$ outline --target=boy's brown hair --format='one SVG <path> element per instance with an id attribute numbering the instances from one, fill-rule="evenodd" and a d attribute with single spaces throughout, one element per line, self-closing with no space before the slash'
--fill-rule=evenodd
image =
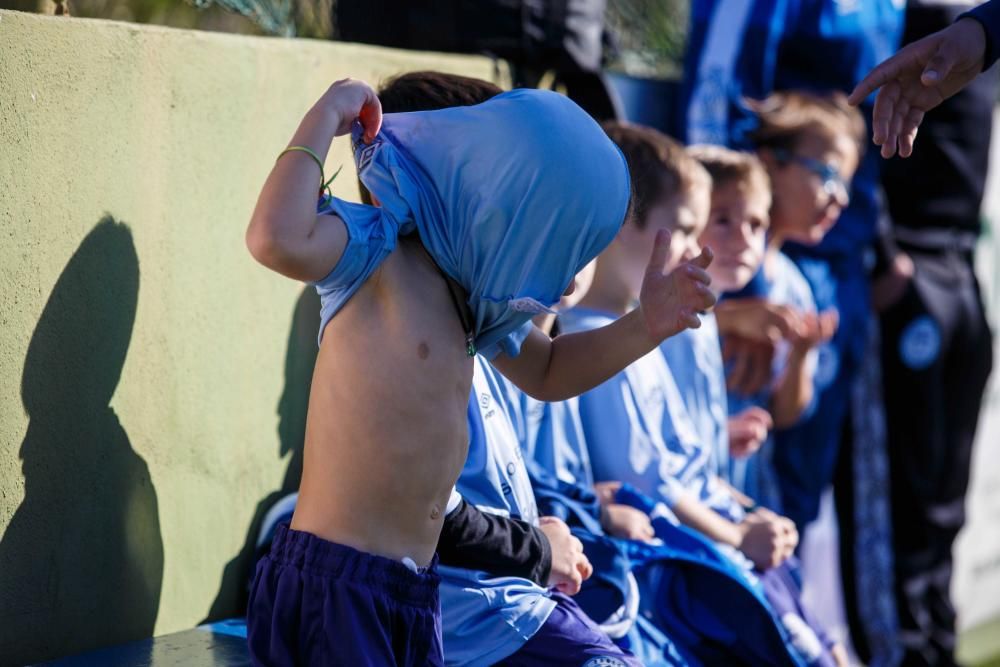
<path id="1" fill-rule="evenodd" d="M 689 155 L 681 144 L 653 128 L 616 121 L 608 121 L 601 126 L 623 152 L 629 169 L 632 187 L 631 218 L 640 228 L 644 227 L 649 210 L 661 201 L 697 187 L 711 187 L 711 180 L 705 169 Z"/>
<path id="2" fill-rule="evenodd" d="M 712 178 L 713 187 L 720 187 L 728 184 L 735 183 L 750 192 L 759 193 L 771 200 L 771 184 L 766 170 L 762 163 L 755 155 L 715 145 L 694 145 L 687 148 L 688 153 L 706 169 Z"/>
<path id="3" fill-rule="evenodd" d="M 401 74 L 387 80 L 379 87 L 378 94 L 383 113 L 430 111 L 459 106 L 470 106 L 482 103 L 503 92 L 499 86 L 485 80 L 453 74 L 433 71 L 418 71 Z M 371 195 L 359 181 L 360 194 L 362 202 L 372 205 Z"/>
<path id="4" fill-rule="evenodd" d="M 774 93 L 761 100 L 746 99 L 747 105 L 756 113 L 759 124 L 756 130 L 750 133 L 750 138 L 756 148 L 764 148 L 794 150 L 802 135 L 810 130 L 834 136 L 846 135 L 856 144 L 860 158 L 865 150 L 867 129 L 864 119 L 859 110 L 848 104 L 846 95 L 840 92 L 822 94 L 791 90 Z"/>

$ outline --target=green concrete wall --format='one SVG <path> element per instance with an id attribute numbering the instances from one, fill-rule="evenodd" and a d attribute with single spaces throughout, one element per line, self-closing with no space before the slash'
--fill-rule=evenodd
<path id="1" fill-rule="evenodd" d="M 0 664 L 20 664 L 192 626 L 205 619 L 231 614 L 239 607 L 250 537 L 267 501 L 298 483 L 303 421 L 317 327 L 315 298 L 300 285 L 270 273 L 252 262 L 242 237 L 259 187 L 302 114 L 332 81 L 349 75 L 374 82 L 403 70 L 435 68 L 493 79 L 494 65 L 485 59 L 391 51 L 355 45 L 233 36 L 0 11 Z M 335 190 L 340 196 L 357 197 L 346 138 L 331 153 L 327 170 L 348 165 Z"/>

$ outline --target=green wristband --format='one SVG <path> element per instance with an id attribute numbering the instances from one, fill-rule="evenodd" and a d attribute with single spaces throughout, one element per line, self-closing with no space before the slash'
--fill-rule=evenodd
<path id="1" fill-rule="evenodd" d="M 320 195 L 327 194 L 325 195 L 332 196 L 329 186 L 339 174 L 342 168 L 342 164 L 328 181 L 325 178 L 325 172 L 323 162 L 317 154 L 311 149 L 305 146 L 290 146 L 282 151 L 276 159 L 280 159 L 280 157 L 289 152 L 296 151 L 304 152 L 314 159 L 320 169 L 321 175 L 321 186 L 319 191 Z"/>

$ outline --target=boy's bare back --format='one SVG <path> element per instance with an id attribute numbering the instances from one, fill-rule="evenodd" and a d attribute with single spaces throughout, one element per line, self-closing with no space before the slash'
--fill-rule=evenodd
<path id="1" fill-rule="evenodd" d="M 474 361 L 465 352 L 463 328 L 446 283 L 417 240 L 401 239 L 398 247 L 326 327 L 315 369 L 307 420 L 303 476 L 292 528 L 367 552 L 397 559 L 409 557 L 422 566 L 429 563 L 435 550 L 450 490 L 464 463 L 468 446 L 466 414 Z"/>

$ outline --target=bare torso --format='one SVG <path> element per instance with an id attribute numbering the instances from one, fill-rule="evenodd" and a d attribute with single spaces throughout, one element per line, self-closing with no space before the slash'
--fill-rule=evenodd
<path id="1" fill-rule="evenodd" d="M 464 465 L 468 444 L 466 414 L 473 369 L 473 360 L 466 355 L 463 330 L 446 283 L 416 240 L 401 239 L 399 246 L 326 327 L 315 368 L 308 411 L 302 482 L 292 527 L 366 552 L 397 559 L 409 557 L 422 567 L 430 562 L 437 544 L 450 491 Z"/>

